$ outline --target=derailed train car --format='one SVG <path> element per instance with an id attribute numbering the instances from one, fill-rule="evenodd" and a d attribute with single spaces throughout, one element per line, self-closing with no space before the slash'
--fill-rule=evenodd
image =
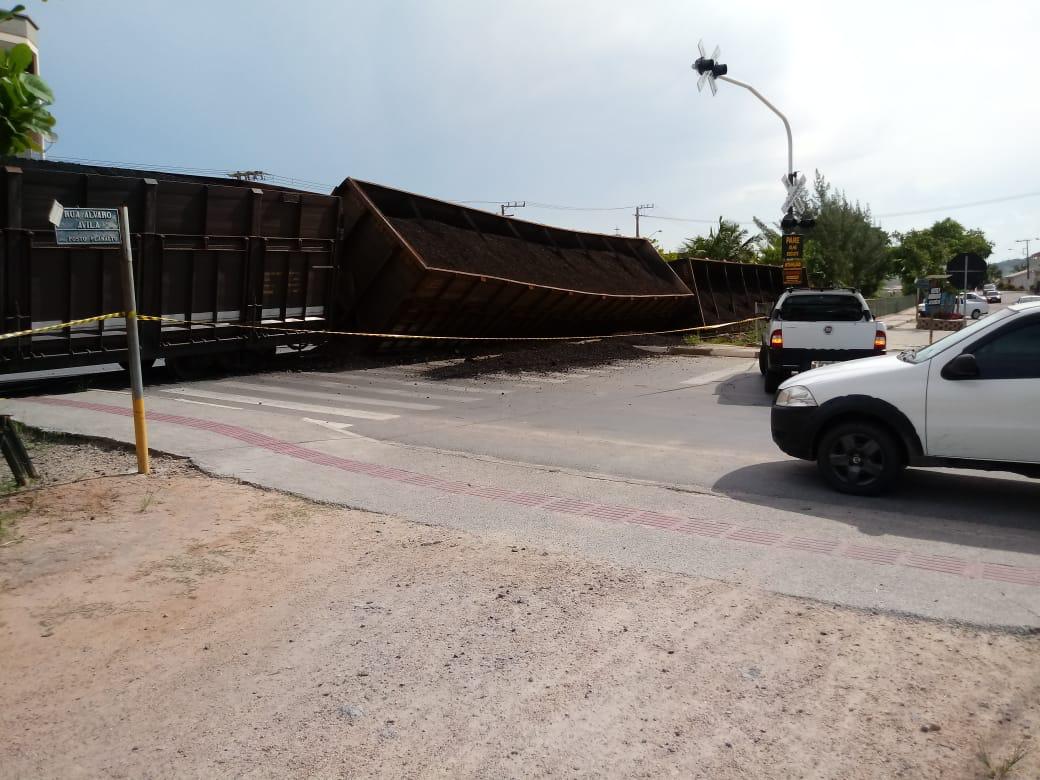
<path id="1" fill-rule="evenodd" d="M 349 178 L 331 196 L 250 182 L 145 171 L 10 159 L 0 171 L 0 333 L 15 333 L 122 311 L 118 249 L 57 246 L 47 216 L 54 199 L 68 206 L 129 208 L 139 311 L 160 319 L 141 322 L 142 353 L 146 362 L 161 358 L 176 371 L 190 372 L 215 360 L 237 362 L 272 353 L 279 345 L 321 343 L 326 331 L 376 334 L 353 340 L 335 339 L 353 346 L 387 343 L 377 335 L 516 338 L 551 335 L 580 337 L 679 327 L 746 316 L 774 283 L 769 271 L 698 271 L 697 260 L 677 274 L 645 240 L 567 230 L 504 217 Z M 126 361 L 125 323 L 118 316 L 0 340 L 0 373 Z"/>
<path id="2" fill-rule="evenodd" d="M 343 277 L 344 307 L 351 325 L 363 330 L 396 334 L 499 337 L 542 336 L 591 336 L 689 323 L 695 315 L 694 296 L 646 240 L 579 232 L 504 217 L 349 178 L 335 191 L 344 201 L 343 251 L 347 260 Z"/>

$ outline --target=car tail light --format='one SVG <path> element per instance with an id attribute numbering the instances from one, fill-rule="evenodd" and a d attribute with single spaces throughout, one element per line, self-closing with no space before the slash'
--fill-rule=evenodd
<path id="1" fill-rule="evenodd" d="M 876 331 L 874 342 L 874 350 L 885 350 L 887 346 L 887 337 L 885 331 L 880 331 Z"/>
<path id="2" fill-rule="evenodd" d="M 776 329 L 771 333 L 770 340 L 770 348 L 783 348 L 783 337 L 781 329 Z"/>

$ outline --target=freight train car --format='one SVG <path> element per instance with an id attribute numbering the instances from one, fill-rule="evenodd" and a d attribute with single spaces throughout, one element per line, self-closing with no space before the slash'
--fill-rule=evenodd
<path id="1" fill-rule="evenodd" d="M 335 191 L 344 201 L 343 251 L 347 262 L 340 292 L 345 296 L 340 309 L 348 313 L 350 327 L 372 332 L 467 337 L 592 336 L 689 324 L 696 316 L 695 297 L 646 240 L 573 231 L 509 218 L 349 178 Z"/>
<path id="2" fill-rule="evenodd" d="M 297 344 L 310 338 L 290 331 L 295 327 L 320 332 L 330 320 L 329 300 L 339 265 L 337 235 L 340 219 L 340 198 L 258 184 L 151 172 L 109 169 L 25 160 L 9 160 L 0 170 L 0 331 L 7 334 L 122 311 L 119 248 L 57 246 L 48 214 L 54 199 L 66 206 L 101 207 L 128 206 L 139 312 L 164 318 L 140 323 L 142 355 L 147 362 L 162 357 L 175 372 L 194 370 L 215 360 L 237 361 L 272 352 L 280 344 Z M 119 317 L 0 341 L 0 373 L 126 361 L 125 322 Z"/>
<path id="3" fill-rule="evenodd" d="M 235 180 L 26 160 L 8 160 L 0 170 L 0 333 L 7 335 L 122 311 L 117 248 L 57 245 L 48 217 L 52 202 L 84 207 L 129 206 L 139 313 L 155 318 L 140 323 L 144 361 L 164 359 L 175 374 L 191 374 L 215 362 L 238 363 L 273 353 L 278 346 L 322 343 L 326 331 L 371 333 L 353 340 L 336 335 L 335 342 L 352 349 L 394 342 L 380 337 L 519 338 L 538 336 L 586 337 L 681 327 L 751 316 L 755 302 L 773 296 L 779 270 L 686 260 L 674 271 L 645 240 L 568 230 L 505 217 L 349 178 L 330 195 Z M 125 322 L 118 316 L 0 339 L 0 373 L 126 362 Z"/>

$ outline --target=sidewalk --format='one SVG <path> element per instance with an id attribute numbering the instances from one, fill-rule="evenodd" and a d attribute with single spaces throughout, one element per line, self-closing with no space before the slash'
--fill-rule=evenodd
<path id="1" fill-rule="evenodd" d="M 227 410 L 201 406 L 190 417 L 172 400 L 153 399 L 149 411 L 151 443 L 155 450 L 190 459 L 207 472 L 325 502 L 509 539 L 614 562 L 755 585 L 771 591 L 850 605 L 988 625 L 1037 627 L 1040 617 L 1027 607 L 1040 587 L 1040 570 L 1033 555 L 1016 550 L 979 547 L 941 538 L 879 537 L 861 510 L 859 523 L 832 523 L 824 513 L 799 511 L 794 505 L 748 502 L 691 485 L 671 486 L 375 440 L 347 432 L 316 433 L 287 416 L 229 418 Z M 134 440 L 123 395 L 93 390 L 71 395 L 4 400 L 0 407 L 29 426 L 125 442 Z M 884 565 L 884 596 L 877 591 L 878 565 Z M 919 530 L 934 522 L 922 517 L 916 522 Z"/>
<path id="2" fill-rule="evenodd" d="M 896 313 L 884 316 L 880 319 L 887 324 L 887 340 L 889 352 L 896 352 L 910 348 L 927 346 L 930 342 L 929 337 L 929 331 L 916 329 L 916 306 Z M 933 331 L 931 339 L 933 343 L 955 331 Z"/>

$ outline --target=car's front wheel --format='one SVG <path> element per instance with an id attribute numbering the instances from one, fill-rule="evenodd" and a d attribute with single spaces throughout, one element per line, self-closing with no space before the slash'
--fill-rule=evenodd
<path id="1" fill-rule="evenodd" d="M 817 464 L 821 474 L 830 486 L 841 492 L 867 496 L 878 495 L 891 489 L 897 482 L 905 466 L 901 450 L 895 439 L 886 429 L 869 422 L 852 421 L 838 424 L 825 431 L 817 450 Z"/>

